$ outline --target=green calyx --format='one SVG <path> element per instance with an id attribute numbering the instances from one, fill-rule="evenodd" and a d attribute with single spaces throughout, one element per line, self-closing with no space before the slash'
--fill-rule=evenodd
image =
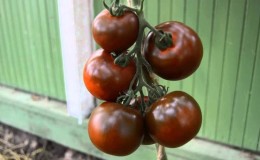
<path id="1" fill-rule="evenodd" d="M 103 4 L 106 9 L 109 10 L 110 14 L 113 16 L 121 16 L 123 15 L 125 11 L 131 11 L 137 13 L 139 13 L 143 11 L 143 6 L 144 0 L 141 1 L 141 5 L 140 9 L 133 8 L 125 5 L 120 4 L 120 0 L 114 0 L 111 4 L 110 6 L 106 4 L 105 0 L 103 0 Z"/>
<path id="2" fill-rule="evenodd" d="M 162 31 L 158 31 L 160 32 L 159 37 L 158 34 L 155 38 L 155 43 L 157 47 L 161 50 L 164 50 L 172 46 L 173 46 L 172 35 L 170 33 L 166 33 Z"/>

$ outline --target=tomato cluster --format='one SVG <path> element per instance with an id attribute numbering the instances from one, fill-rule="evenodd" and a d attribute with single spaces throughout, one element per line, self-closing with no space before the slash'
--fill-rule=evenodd
<path id="1" fill-rule="evenodd" d="M 93 96 L 105 101 L 98 106 L 92 111 L 88 124 L 88 131 L 90 139 L 97 148 L 106 153 L 119 156 L 124 156 L 130 154 L 136 150 L 141 144 L 146 145 L 157 143 L 163 146 L 172 148 L 181 146 L 191 140 L 199 131 L 202 121 L 202 117 L 200 107 L 194 98 L 190 95 L 181 91 L 174 91 L 166 94 L 166 90 L 154 81 L 151 75 L 153 72 L 158 76 L 167 80 L 181 80 L 191 75 L 198 68 L 202 58 L 203 50 L 201 41 L 196 32 L 184 24 L 179 22 L 171 21 L 160 24 L 153 28 L 144 21 L 142 12 L 137 12 L 128 7 L 122 14 L 116 16 L 110 12 L 114 10 L 104 10 L 93 20 L 92 31 L 94 39 L 101 47 L 101 49 L 96 50 L 87 61 L 84 67 L 83 74 L 83 79 L 86 87 Z M 127 65 L 119 65 L 115 62 L 118 57 L 123 58 Z M 146 27 L 152 29 L 145 38 L 143 35 Z M 144 96 L 143 91 L 144 86 L 148 92 L 148 96 Z M 135 42 L 134 51 L 127 51 Z"/>

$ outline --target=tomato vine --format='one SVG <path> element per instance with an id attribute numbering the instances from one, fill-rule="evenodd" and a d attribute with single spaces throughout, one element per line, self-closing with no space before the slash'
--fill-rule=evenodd
<path id="1" fill-rule="evenodd" d="M 96 97 L 106 101 L 94 109 L 89 120 L 88 130 L 90 138 L 94 145 L 104 152 L 114 155 L 128 155 L 138 148 L 140 143 L 144 144 L 143 135 L 148 144 L 157 143 L 158 160 L 167 160 L 164 146 L 172 148 L 181 146 L 191 140 L 198 132 L 200 128 L 202 119 L 201 112 L 198 104 L 194 98 L 186 93 L 181 91 L 175 91 L 168 94 L 168 87 L 158 84 L 154 74 L 167 80 L 181 80 L 191 75 L 199 67 L 203 53 L 203 49 L 201 41 L 197 34 L 189 27 L 182 23 L 173 21 L 166 22 L 153 27 L 145 18 L 143 10 L 144 0 L 129 0 L 135 4 L 141 3 L 139 7 L 133 7 L 126 5 L 120 3 L 120 0 L 114 0 L 109 6 L 104 0 L 103 4 L 106 9 L 101 12 L 94 21 L 92 30 L 94 39 L 103 49 L 97 50 L 86 63 L 83 74 L 85 84 L 89 91 Z M 107 137 L 118 137 L 122 142 L 115 144 L 107 140 Z M 145 34 L 145 29 L 149 29 L 149 34 Z M 131 119 L 125 115 L 132 115 Z M 117 27 L 121 27 L 119 32 Z M 180 121 L 185 121 L 185 123 L 180 123 Z M 130 132 L 125 134 L 125 130 Z M 121 148 L 122 152 L 117 149 Z M 112 25 L 108 25 L 111 21 Z"/>
<path id="2" fill-rule="evenodd" d="M 144 86 L 146 88 L 148 93 L 150 104 L 167 93 L 167 88 L 163 86 L 158 84 L 155 80 L 151 78 L 152 70 L 150 65 L 142 55 L 142 45 L 145 33 L 145 29 L 148 28 L 158 36 L 156 43 L 159 48 L 165 49 L 173 44 L 172 39 L 170 34 L 162 32 L 157 30 L 149 24 L 146 20 L 144 16 L 143 10 L 143 6 L 144 0 L 141 1 L 140 9 L 132 8 L 125 5 L 120 5 L 119 0 L 115 0 L 110 7 L 104 2 L 104 6 L 109 10 L 112 15 L 116 16 L 120 16 L 125 11 L 131 11 L 136 13 L 138 17 L 139 23 L 139 27 L 138 36 L 134 46 L 127 54 L 121 54 L 115 58 L 115 63 L 123 67 L 128 65 L 129 62 L 133 57 L 135 60 L 137 70 L 135 75 L 126 94 L 119 97 L 118 102 L 128 106 L 130 102 L 133 98 L 136 98 L 136 94 L 139 92 L 140 96 L 142 97 L 141 110 L 143 112 L 145 111 L 146 105 L 143 101 L 144 97 L 143 88 Z M 133 90 L 133 85 L 137 82 L 137 86 Z"/>

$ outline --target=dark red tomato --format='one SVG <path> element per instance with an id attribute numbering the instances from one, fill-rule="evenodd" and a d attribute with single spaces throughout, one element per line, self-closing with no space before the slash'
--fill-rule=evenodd
<path id="1" fill-rule="evenodd" d="M 203 47 L 201 41 L 196 32 L 184 24 L 183 23 L 171 21 L 172 22 L 166 22 L 159 25 L 155 27 L 157 29 L 167 33 L 171 33 L 172 37 L 173 45 L 165 50 L 161 50 L 156 46 L 155 41 L 155 34 L 151 32 L 148 35 L 145 39 L 144 46 L 144 55 L 147 60 L 151 65 L 154 72 L 159 76 L 167 80 L 180 80 L 185 78 L 189 76 L 199 67 L 203 54 Z"/>
<path id="2" fill-rule="evenodd" d="M 125 106 L 121 104 L 109 102 L 104 102 L 99 106 L 94 109 L 89 119 L 88 126 L 88 131 L 90 139 L 95 146 L 102 151 L 109 154 L 119 156 L 124 156 L 130 154 L 136 150 L 140 145 L 142 141 L 144 132 L 143 129 L 143 118 L 140 112 L 134 109 Z"/>
<path id="3" fill-rule="evenodd" d="M 174 148 L 183 145 L 189 141 L 194 137 L 195 137 L 199 130 L 202 122 L 202 116 L 200 108 L 197 102 L 191 96 L 184 92 L 180 91 L 176 91 L 168 94 L 164 96 L 155 102 L 150 106 L 150 110 L 146 113 L 145 118 L 145 122 L 149 133 L 153 140 L 162 145 L 166 147 Z"/>
<path id="4" fill-rule="evenodd" d="M 84 68 L 83 75 L 84 82 L 86 87 L 92 95 L 96 97 L 97 98 L 108 101 L 115 101 L 118 96 L 129 88 L 129 86 L 134 76 L 136 71 L 136 67 L 134 61 L 130 61 L 129 65 L 125 67 L 121 67 L 118 65 L 114 64 L 114 60 L 112 56 L 108 53 L 102 49 L 100 49 L 95 52 L 92 55 L 86 63 Z"/>
<path id="5" fill-rule="evenodd" d="M 150 145 L 155 143 L 154 141 L 149 134 L 146 128 L 148 127 L 144 126 L 144 137 L 142 143 L 144 145 Z M 137 97 L 137 98 L 131 101 L 130 103 L 131 107 L 132 105 L 134 109 L 140 110 L 141 108 L 141 102 L 142 104 L 141 99 L 141 97 Z M 144 102 L 148 105 L 149 101 L 148 97 L 146 95 L 144 98 Z"/>
<path id="6" fill-rule="evenodd" d="M 96 42 L 105 50 L 109 52 L 114 52 L 118 53 L 126 50 L 133 45 L 133 44 L 136 40 L 138 36 L 139 24 L 138 18 L 135 13 L 129 11 L 125 12 L 122 16 L 116 17 L 117 16 L 112 16 L 109 11 L 105 9 L 100 13 L 97 16 L 94 20 L 93 24 L 92 25 L 92 30 L 93 36 Z"/>

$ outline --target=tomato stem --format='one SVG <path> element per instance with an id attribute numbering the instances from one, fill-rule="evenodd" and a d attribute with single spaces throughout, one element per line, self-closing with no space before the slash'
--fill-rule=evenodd
<path id="1" fill-rule="evenodd" d="M 138 36 L 133 48 L 127 53 L 122 53 L 118 56 L 116 55 L 112 55 L 115 56 L 114 64 L 115 63 L 123 67 L 127 66 L 130 60 L 133 58 L 135 62 L 136 66 L 136 72 L 130 84 L 128 91 L 123 95 L 117 98 L 117 102 L 129 107 L 131 100 L 136 99 L 136 95 L 140 93 L 141 100 L 141 104 L 140 109 L 143 115 L 145 115 L 146 108 L 152 103 L 167 93 L 167 89 L 163 86 L 158 84 L 156 80 L 151 76 L 153 72 L 151 67 L 144 57 L 142 53 L 142 45 L 143 39 L 145 35 L 145 30 L 147 27 L 150 31 L 154 33 L 156 37 L 156 43 L 160 49 L 164 49 L 172 45 L 172 40 L 171 35 L 158 30 L 150 25 L 146 20 L 144 16 L 143 9 L 144 0 L 128 0 L 129 6 L 120 4 L 120 0 L 114 0 L 110 6 L 106 4 L 105 0 L 103 0 L 104 7 L 110 11 L 111 15 L 115 16 L 119 16 L 123 14 L 123 12 L 127 11 L 131 11 L 135 13 L 138 17 L 139 23 L 139 27 Z M 157 160 L 167 160 L 167 156 L 165 152 L 164 147 L 156 143 L 157 153 Z M 145 88 L 148 94 L 149 103 L 147 104 L 145 101 L 145 95 L 143 89 Z"/>
<path id="2" fill-rule="evenodd" d="M 157 144 L 156 143 L 157 155 L 157 160 L 167 160 L 167 157 L 164 146 Z"/>
<path id="3" fill-rule="evenodd" d="M 137 70 L 135 75 L 130 84 L 129 90 L 127 91 L 133 91 L 133 95 L 126 94 L 122 96 L 121 95 L 117 101 L 122 103 L 127 106 L 129 105 L 131 99 L 133 99 L 136 94 L 140 93 L 141 97 L 143 93 L 143 88 L 147 88 L 146 89 L 148 93 L 149 100 L 151 103 L 155 101 L 159 98 L 163 96 L 167 93 L 167 89 L 165 87 L 158 84 L 156 82 L 151 76 L 152 72 L 152 69 L 150 65 L 143 56 L 142 53 L 142 42 L 145 35 L 145 30 L 147 27 L 152 30 L 159 34 L 160 36 L 164 35 L 160 32 L 159 32 L 148 23 L 145 19 L 143 11 L 143 4 L 144 0 L 142 0 L 140 10 L 133 9 L 133 8 L 122 5 L 118 6 L 122 7 L 127 10 L 133 11 L 137 14 L 139 22 L 139 31 L 137 39 L 135 44 L 132 50 L 131 50 L 126 54 L 122 54 L 115 59 L 115 63 L 120 65 L 121 66 L 126 66 L 128 61 L 132 58 L 134 58 L 136 65 Z M 141 103 L 141 110 L 143 114 L 144 114 L 146 106 L 147 107 L 145 103 Z M 134 84 L 138 84 L 137 85 L 133 90 Z"/>
<path id="4" fill-rule="evenodd" d="M 153 27 L 146 21 L 146 27 L 150 29 L 150 31 L 154 33 L 156 38 L 155 39 L 155 43 L 158 48 L 162 50 L 164 50 L 172 46 L 173 44 L 172 35 L 170 33 L 166 33 L 160 30 L 158 30 Z"/>

